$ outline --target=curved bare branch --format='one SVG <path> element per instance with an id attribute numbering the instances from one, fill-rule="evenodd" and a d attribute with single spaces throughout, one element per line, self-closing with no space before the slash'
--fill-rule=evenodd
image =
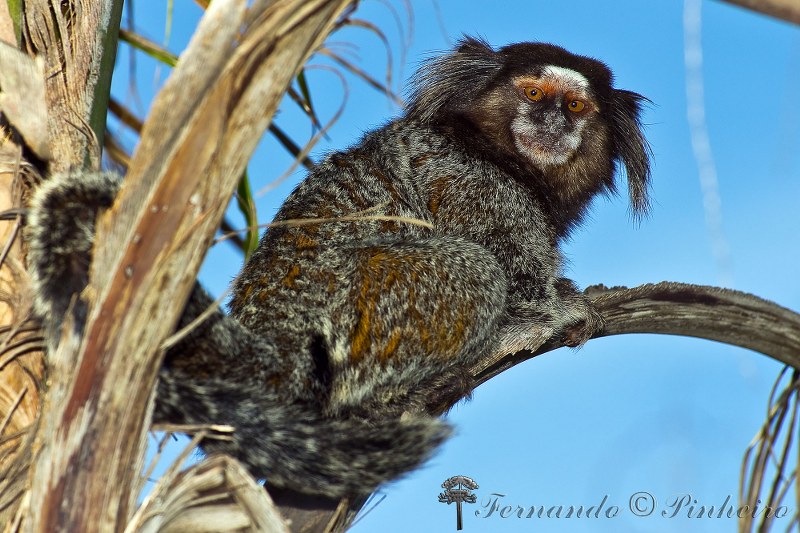
<path id="1" fill-rule="evenodd" d="M 606 322 L 605 330 L 596 337 L 633 333 L 650 333 L 688 336 L 717 341 L 754 350 L 789 365 L 800 368 L 800 314 L 754 295 L 729 289 L 672 282 L 662 282 L 631 288 L 621 287 L 607 288 L 601 285 L 588 288 L 586 292 L 593 300 Z M 551 339 L 534 352 L 521 352 L 514 354 L 496 354 L 481 361 L 473 370 L 479 384 L 485 382 L 501 372 L 535 356 L 562 347 L 563 343 Z"/>

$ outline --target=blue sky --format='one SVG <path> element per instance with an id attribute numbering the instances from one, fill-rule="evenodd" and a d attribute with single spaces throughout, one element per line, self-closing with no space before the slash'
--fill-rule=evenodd
<path id="1" fill-rule="evenodd" d="M 392 43 L 394 87 L 399 91 L 419 60 L 448 47 L 462 34 L 479 34 L 497 46 L 519 41 L 548 41 L 607 62 L 615 72 L 618 87 L 642 93 L 654 102 L 643 115 L 654 156 L 652 215 L 638 227 L 631 222 L 623 197 L 597 201 L 588 222 L 563 249 L 570 262 L 568 273 L 581 287 L 595 283 L 632 286 L 665 280 L 727 286 L 756 294 L 795 310 L 800 309 L 800 287 L 797 280 L 800 182 L 800 28 L 719 2 L 702 2 L 702 73 L 707 130 L 717 173 L 723 232 L 730 259 L 722 269 L 715 260 L 688 123 L 684 50 L 683 3 L 675 0 L 627 1 L 438 1 L 441 19 L 430 1 L 414 1 L 410 44 L 401 62 L 401 38 L 394 16 L 383 2 L 364 0 L 356 15 L 383 28 Z M 688 494 L 701 505 L 721 505 L 728 494 L 736 502 L 741 457 L 764 419 L 768 394 L 781 366 L 760 354 L 708 341 L 653 335 L 631 335 L 591 341 L 581 351 L 557 350 L 516 367 L 477 389 L 471 402 L 455 407 L 449 416 L 458 433 L 427 466 L 382 490 L 385 498 L 359 522 L 354 531 L 454 531 L 455 509 L 436 502 L 442 480 L 459 473 L 478 481 L 478 504 L 465 506 L 465 531 L 612 532 L 735 531 L 734 519 L 662 517 L 669 501 Z M 400 113 L 381 93 L 349 78 L 349 99 L 342 117 L 312 156 L 350 146 L 366 131 Z M 474 516 L 495 492 L 507 495 L 501 501 L 513 505 L 595 505 L 604 498 L 621 509 L 614 519 L 524 519 Z M 332 42 L 356 42 L 359 64 L 378 78 L 384 75 L 386 51 L 376 36 L 356 27 L 333 35 Z M 200 278 L 213 291 L 220 294 L 241 266 L 241 258 L 224 243 L 212 249 Z M 283 174 L 291 160 L 266 137 L 249 167 L 255 190 Z M 320 68 L 307 74 L 322 121 L 335 114 L 342 96 L 338 78 Z M 170 49 L 180 52 L 201 11 L 190 1 L 178 0 Z M 163 40 L 164 7 L 138 0 L 136 22 L 152 39 Z M 259 217 L 266 223 L 303 173 L 296 172 L 277 189 L 259 199 Z M 168 72 L 139 58 L 138 90 L 145 103 Z M 311 135 L 311 128 L 289 103 L 276 118 L 277 124 L 303 141 Z M 658 506 L 652 517 L 637 518 L 627 509 L 630 497 L 641 490 L 652 494 Z M 124 101 L 133 102 L 128 85 L 128 53 L 122 51 L 113 92 Z M 391 2 L 404 21 L 404 34 L 410 30 L 402 3 Z"/>

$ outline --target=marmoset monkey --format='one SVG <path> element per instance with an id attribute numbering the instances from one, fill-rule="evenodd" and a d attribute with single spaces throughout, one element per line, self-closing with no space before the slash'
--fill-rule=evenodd
<path id="1" fill-rule="evenodd" d="M 236 428 L 232 441 L 205 441 L 202 448 L 231 454 L 273 485 L 331 497 L 361 495 L 423 463 L 450 433 L 449 425 L 434 416 L 471 392 L 473 384 L 468 368 L 485 355 L 532 348 L 531 331 L 559 336 L 579 346 L 602 327 L 602 320 L 570 280 L 563 278 L 559 245 L 582 220 L 594 196 L 615 192 L 614 176 L 624 165 L 634 215 L 648 211 L 649 152 L 639 119 L 643 96 L 613 87 L 612 74 L 603 63 L 545 43 L 519 43 L 494 50 L 482 40 L 464 38 L 453 51 L 424 63 L 415 77 L 409 106 L 401 117 L 368 134 L 352 148 L 329 156 L 291 193 L 274 220 L 319 218 L 320 222 L 269 228 L 234 286 L 229 316 L 219 310 L 166 355 L 158 386 L 155 419 L 162 422 L 230 424 Z M 29 223 L 30 264 L 37 291 L 37 310 L 51 330 L 58 325 L 73 296 L 85 287 L 96 214 L 112 204 L 119 180 L 107 174 L 73 173 L 54 177 L 36 194 Z M 180 323 L 185 325 L 213 302 L 197 285 Z"/>

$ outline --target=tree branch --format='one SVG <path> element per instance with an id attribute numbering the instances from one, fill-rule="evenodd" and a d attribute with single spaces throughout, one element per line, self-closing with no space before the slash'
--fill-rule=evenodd
<path id="1" fill-rule="evenodd" d="M 594 286 L 586 290 L 605 320 L 605 330 L 595 337 L 634 333 L 653 333 L 688 336 L 717 341 L 754 350 L 789 365 L 800 368 L 800 314 L 748 293 L 721 288 L 670 282 L 662 282 L 633 288 Z M 534 352 L 520 352 L 516 354 L 496 354 L 483 360 L 472 369 L 479 384 L 512 367 L 535 356 L 565 346 L 562 342 L 550 340 Z"/>
<path id="2" fill-rule="evenodd" d="M 52 158 L 50 171 L 84 167 L 89 162 L 99 168 L 99 150 L 105 127 L 105 115 L 116 49 L 117 34 L 122 8 L 122 0 L 107 0 L 91 2 L 64 2 L 52 0 L 25 0 L 24 5 L 23 42 L 28 54 L 44 56 L 47 75 L 45 79 Z"/>
<path id="3" fill-rule="evenodd" d="M 797 24 L 800 24 L 800 3 L 795 0 L 721 0 L 727 3 L 739 6 L 744 8 L 771 16 L 779 19 Z"/>

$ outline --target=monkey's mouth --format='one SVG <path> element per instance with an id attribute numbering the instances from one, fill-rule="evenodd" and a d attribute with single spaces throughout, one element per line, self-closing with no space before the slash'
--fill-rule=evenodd
<path id="1" fill-rule="evenodd" d="M 515 133 L 514 138 L 516 146 L 520 153 L 533 162 L 536 167 L 549 167 L 563 164 L 568 161 L 574 149 L 572 143 L 564 142 L 569 138 L 565 136 L 559 136 L 554 139 L 546 135 L 533 135 L 521 133 Z"/>

